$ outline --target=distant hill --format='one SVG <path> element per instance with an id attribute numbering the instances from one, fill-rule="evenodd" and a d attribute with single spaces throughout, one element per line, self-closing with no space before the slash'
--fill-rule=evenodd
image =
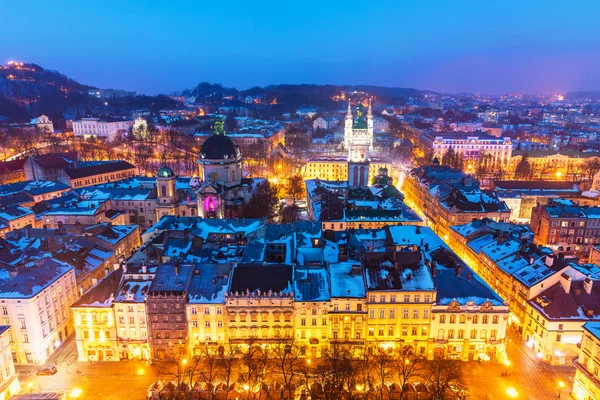
<path id="1" fill-rule="evenodd" d="M 114 99 L 105 104 L 105 101 L 88 95 L 88 90 L 95 87 L 79 83 L 56 71 L 47 70 L 38 65 L 29 63 L 11 63 L 0 67 L 0 121 L 17 122 L 24 122 L 43 113 L 54 119 L 55 127 L 62 128 L 65 119 L 79 118 L 86 115 L 130 115 L 133 111 L 142 108 L 156 111 L 161 108 L 167 108 L 176 106 L 177 102 L 165 96 L 138 96 L 134 98 L 122 98 Z"/>
<path id="2" fill-rule="evenodd" d="M 565 94 L 565 98 L 570 99 L 582 99 L 599 100 L 600 98 L 600 90 L 595 90 L 597 91 L 586 91 L 568 92 Z"/>
<path id="3" fill-rule="evenodd" d="M 22 63 L 10 63 L 0 68 L 0 96 L 19 103 L 28 103 L 36 100 L 38 97 L 52 95 L 63 95 L 74 92 L 86 92 L 91 86 L 83 85 L 55 71 L 47 70 L 36 64 Z"/>
<path id="4" fill-rule="evenodd" d="M 240 90 L 225 87 L 221 85 L 204 82 L 193 88 L 182 91 L 181 95 L 194 96 L 200 101 L 205 101 L 219 104 L 225 96 L 234 96 L 241 100 L 247 96 L 263 97 L 266 102 L 276 102 L 289 108 L 307 105 L 319 106 L 324 108 L 339 107 L 332 99 L 343 91 L 350 92 L 366 92 L 377 97 L 380 103 L 392 104 L 403 103 L 408 97 L 421 97 L 430 92 L 409 88 L 399 88 L 364 85 L 325 85 L 303 84 L 281 84 L 262 87 L 257 86 L 246 90 Z"/>

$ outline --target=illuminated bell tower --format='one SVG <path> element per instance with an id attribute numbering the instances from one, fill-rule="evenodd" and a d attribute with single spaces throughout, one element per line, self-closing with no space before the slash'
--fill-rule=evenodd
<path id="1" fill-rule="evenodd" d="M 371 102 L 370 100 L 366 117 L 364 114 L 364 107 L 360 101 L 356 108 L 356 120 L 354 119 L 349 103 L 348 112 L 346 116 L 344 144 L 348 152 L 348 182 L 351 187 L 365 187 L 369 185 L 368 179 L 369 173 L 369 153 L 373 148 L 373 141 L 374 123 Z"/>

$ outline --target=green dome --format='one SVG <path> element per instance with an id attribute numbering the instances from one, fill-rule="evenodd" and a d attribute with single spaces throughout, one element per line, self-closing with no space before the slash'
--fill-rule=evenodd
<path id="1" fill-rule="evenodd" d="M 171 169 L 165 165 L 158 170 L 157 176 L 160 177 L 167 178 L 174 177 L 174 173 L 173 173 L 172 169 Z"/>

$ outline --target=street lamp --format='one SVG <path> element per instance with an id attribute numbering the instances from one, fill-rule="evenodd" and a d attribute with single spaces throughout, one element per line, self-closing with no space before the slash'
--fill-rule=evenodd
<path id="1" fill-rule="evenodd" d="M 562 389 L 563 389 L 565 385 L 564 381 L 558 381 L 558 384 L 559 388 L 557 398 L 559 398 L 560 400 Z"/>
<path id="2" fill-rule="evenodd" d="M 511 364 L 510 360 L 506 359 L 504 362 L 505 366 L 505 371 L 504 375 L 508 376 L 508 368 Z"/>
<path id="3" fill-rule="evenodd" d="M 181 360 L 181 364 L 184 366 L 187 365 L 187 361 L 188 362 L 186 358 L 185 358 Z"/>
<path id="4" fill-rule="evenodd" d="M 76 398 L 80 397 L 82 393 L 82 389 L 78 388 L 73 388 L 70 393 L 69 396 L 73 398 Z"/>
<path id="5" fill-rule="evenodd" d="M 510 387 L 506 390 L 506 394 L 511 398 L 516 398 L 518 396 L 518 392 L 512 387 Z"/>

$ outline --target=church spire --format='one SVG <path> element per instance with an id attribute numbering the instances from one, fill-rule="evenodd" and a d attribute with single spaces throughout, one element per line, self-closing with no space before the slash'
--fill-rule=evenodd
<path id="1" fill-rule="evenodd" d="M 372 110 L 372 101 L 370 98 L 369 101 L 367 117 L 371 118 L 373 117 Z"/>
<path id="2" fill-rule="evenodd" d="M 347 118 L 351 118 L 352 117 L 352 113 L 350 100 L 349 99 L 348 104 L 347 114 L 346 116 Z"/>

